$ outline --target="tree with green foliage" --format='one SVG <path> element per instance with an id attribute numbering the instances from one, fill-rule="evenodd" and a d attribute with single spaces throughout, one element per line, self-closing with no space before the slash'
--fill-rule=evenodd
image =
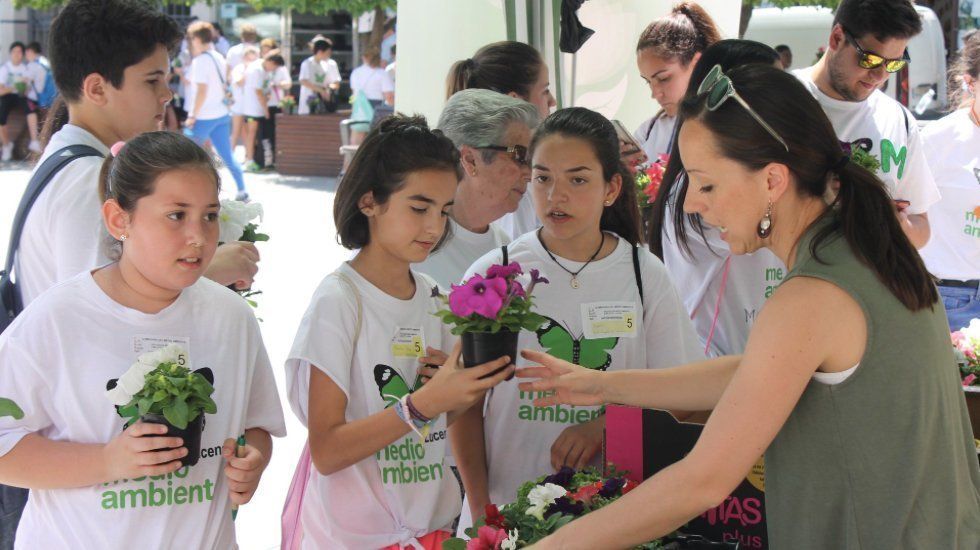
<path id="1" fill-rule="evenodd" d="M 746 31 L 752 15 L 753 8 L 757 7 L 765 2 L 779 8 L 795 6 L 824 6 L 835 10 L 841 0 L 742 0 L 741 15 L 739 30 L 739 37 L 743 37 Z"/>

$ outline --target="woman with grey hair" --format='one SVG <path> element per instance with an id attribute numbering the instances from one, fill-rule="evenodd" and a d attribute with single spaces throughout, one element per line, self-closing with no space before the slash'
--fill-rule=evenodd
<path id="1" fill-rule="evenodd" d="M 448 101 L 438 121 L 438 127 L 459 148 L 464 176 L 458 186 L 451 214 L 452 239 L 415 269 L 434 278 L 441 288 L 448 288 L 450 284 L 458 283 L 471 264 L 487 252 L 511 242 L 509 236 L 494 223 L 506 214 L 515 211 L 527 189 L 530 173 L 527 151 L 532 132 L 538 122 L 537 109 L 528 102 L 485 89 L 468 89 L 456 93 Z"/>

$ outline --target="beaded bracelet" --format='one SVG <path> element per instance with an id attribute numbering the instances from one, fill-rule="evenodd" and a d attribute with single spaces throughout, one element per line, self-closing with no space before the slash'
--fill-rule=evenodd
<path id="1" fill-rule="evenodd" d="M 395 405 L 396 414 L 403 421 L 423 440 L 428 436 L 431 426 L 431 422 L 423 422 L 412 417 L 407 404 L 408 399 L 408 395 L 401 398 Z"/>
<path id="2" fill-rule="evenodd" d="M 415 407 L 413 402 L 411 398 L 411 394 L 406 395 L 406 401 L 407 407 L 409 412 L 413 418 L 420 421 L 424 423 L 428 423 L 432 421 L 432 419 L 424 415 Z"/>

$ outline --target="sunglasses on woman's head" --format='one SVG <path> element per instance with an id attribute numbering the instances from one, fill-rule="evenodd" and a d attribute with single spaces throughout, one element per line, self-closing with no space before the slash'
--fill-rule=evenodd
<path id="1" fill-rule="evenodd" d="M 729 98 L 733 98 L 775 139 L 789 152 L 788 146 L 784 139 L 752 109 L 736 91 L 731 80 L 723 71 L 720 65 L 715 65 L 709 72 L 700 84 L 697 94 L 699 97 L 706 94 L 706 106 L 708 110 L 713 112 L 722 106 Z"/>
<path id="2" fill-rule="evenodd" d="M 842 28 L 845 38 L 857 51 L 859 55 L 858 64 L 862 69 L 872 70 L 884 66 L 885 71 L 889 73 L 894 73 L 899 71 L 905 67 L 910 61 L 910 57 L 907 47 L 905 50 L 902 58 L 894 59 L 888 59 L 872 52 L 864 50 L 857 42 L 854 36 L 850 33 Z"/>
<path id="3" fill-rule="evenodd" d="M 497 151 L 506 153 L 516 164 L 523 166 L 530 164 L 530 160 L 528 157 L 528 148 L 520 145 L 509 146 L 495 145 L 489 145 L 487 146 L 476 147 L 476 149 Z"/>

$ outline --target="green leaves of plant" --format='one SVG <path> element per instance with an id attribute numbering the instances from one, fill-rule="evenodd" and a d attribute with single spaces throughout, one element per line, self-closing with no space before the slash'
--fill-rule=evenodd
<path id="1" fill-rule="evenodd" d="M 139 417 L 149 414 L 163 415 L 170 424 L 179 429 L 183 429 L 202 413 L 213 414 L 217 412 L 216 402 L 210 397 L 215 391 L 212 384 L 200 373 L 192 372 L 187 368 L 173 363 L 162 363 L 146 375 L 144 388 L 135 395 L 130 403 L 119 409 L 119 415 L 128 419 L 127 425 L 134 423 Z"/>

